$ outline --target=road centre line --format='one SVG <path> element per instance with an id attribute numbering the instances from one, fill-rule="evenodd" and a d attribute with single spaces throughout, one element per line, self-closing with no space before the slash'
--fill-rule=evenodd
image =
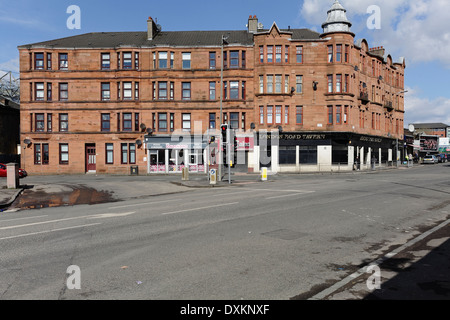
<path id="1" fill-rule="evenodd" d="M 221 207 L 226 206 L 237 204 L 240 202 L 234 202 L 232 203 L 228 203 L 217 205 L 202 207 L 195 208 L 189 209 L 180 210 L 171 212 L 163 213 L 160 215 L 167 215 L 179 213 L 184 212 L 201 210 L 206 209 Z"/>
<path id="2" fill-rule="evenodd" d="M 56 229 L 44 231 L 37 232 L 25 234 L 18 235 L 0 238 L 0 240 L 4 240 L 16 238 L 29 236 L 48 233 L 54 232 L 67 230 L 79 228 L 88 227 L 102 224 L 100 223 L 94 223 L 92 224 L 88 224 L 76 226 L 69 227 Z"/>

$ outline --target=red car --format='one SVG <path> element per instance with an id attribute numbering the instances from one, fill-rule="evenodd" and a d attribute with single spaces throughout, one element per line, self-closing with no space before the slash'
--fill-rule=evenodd
<path id="1" fill-rule="evenodd" d="M 0 177 L 7 177 L 7 166 L 1 163 L 0 164 Z M 18 168 L 19 178 L 23 178 L 27 177 L 28 174 L 27 173 L 25 170 Z"/>

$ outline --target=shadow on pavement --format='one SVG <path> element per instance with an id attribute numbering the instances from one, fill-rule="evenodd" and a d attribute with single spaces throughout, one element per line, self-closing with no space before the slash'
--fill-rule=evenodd
<path id="1" fill-rule="evenodd" d="M 450 241 L 448 232 L 450 229 L 448 226 L 440 231 L 438 235 L 434 235 L 433 239 L 438 240 L 436 236 L 447 240 L 430 251 L 423 257 L 418 260 L 415 255 L 430 249 L 426 244 L 430 242 L 425 241 L 414 248 L 398 255 L 398 256 L 385 261 L 380 265 L 381 271 L 381 276 L 383 276 L 383 272 L 399 272 L 396 276 L 386 281 L 381 283 L 381 289 L 375 290 L 362 299 L 369 300 L 450 300 Z"/>

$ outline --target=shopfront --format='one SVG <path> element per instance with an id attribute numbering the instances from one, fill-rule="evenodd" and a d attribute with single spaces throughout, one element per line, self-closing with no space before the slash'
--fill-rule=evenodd
<path id="1" fill-rule="evenodd" d="M 370 168 L 374 160 L 379 165 L 392 165 L 393 158 L 397 147 L 396 140 L 387 138 L 356 134 L 349 132 L 280 132 L 276 131 L 266 132 L 261 131 L 256 134 L 255 152 L 253 154 L 254 171 L 260 171 L 264 166 L 273 173 L 280 172 L 336 171 L 352 171 L 356 162 L 363 168 Z"/>
<path id="2" fill-rule="evenodd" d="M 146 136 L 145 141 L 148 154 L 147 160 L 148 172 L 150 174 L 155 173 L 181 173 L 183 168 L 187 167 L 191 173 L 206 173 L 207 171 L 206 161 L 208 145 L 206 140 L 203 140 L 202 136 Z"/>

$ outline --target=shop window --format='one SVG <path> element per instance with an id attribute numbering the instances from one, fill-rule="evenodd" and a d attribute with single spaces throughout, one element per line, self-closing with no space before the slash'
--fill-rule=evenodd
<path id="1" fill-rule="evenodd" d="M 296 146 L 279 146 L 279 164 L 281 165 L 286 164 L 295 165 L 296 163 Z"/>
<path id="2" fill-rule="evenodd" d="M 300 146 L 299 149 L 299 162 L 302 164 L 317 164 L 317 146 Z"/>

